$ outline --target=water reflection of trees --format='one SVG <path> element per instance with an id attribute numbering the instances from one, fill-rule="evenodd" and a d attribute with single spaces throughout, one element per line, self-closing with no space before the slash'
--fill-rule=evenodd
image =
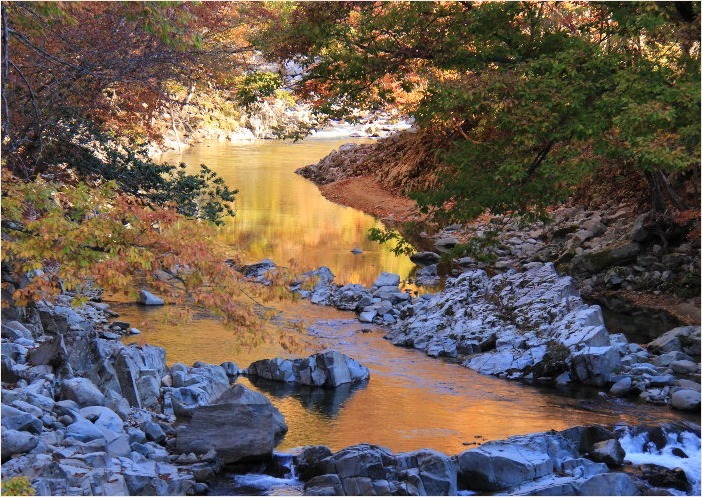
<path id="1" fill-rule="evenodd" d="M 333 388 L 323 388 L 269 380 L 258 377 L 248 377 L 249 381 L 257 388 L 266 393 L 278 398 L 292 397 L 299 401 L 303 407 L 314 413 L 318 413 L 328 418 L 336 417 L 347 400 L 352 397 L 354 393 L 365 388 L 368 382 L 343 384 Z"/>

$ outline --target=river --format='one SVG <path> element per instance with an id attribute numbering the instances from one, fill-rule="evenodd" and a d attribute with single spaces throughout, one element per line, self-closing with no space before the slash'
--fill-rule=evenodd
<path id="1" fill-rule="evenodd" d="M 269 333 L 254 332 L 255 336 L 274 337 L 252 346 L 215 320 L 206 318 L 183 321 L 168 319 L 168 309 L 122 304 L 115 305 L 121 316 L 143 331 L 141 335 L 124 340 L 165 347 L 169 364 L 180 362 L 190 364 L 198 360 L 216 364 L 232 360 L 242 368 L 261 358 L 302 356 L 333 348 L 353 357 L 370 368 L 371 380 L 363 387 L 324 392 L 287 388 L 282 385 L 252 385 L 246 378 L 239 381 L 266 394 L 283 414 L 290 428 L 279 449 L 283 450 L 304 445 L 324 444 L 335 450 L 361 442 L 379 444 L 397 452 L 429 447 L 453 455 L 487 440 L 584 424 L 652 423 L 689 417 L 666 408 L 618 399 L 604 399 L 592 390 L 564 391 L 533 387 L 480 375 L 460 366 L 428 357 L 416 351 L 394 347 L 382 338 L 382 329 L 364 330 L 351 313 L 315 306 L 307 302 L 273 304 L 282 312 L 276 320 L 264 326 Z M 171 162 L 182 160 L 191 165 L 205 163 L 241 191 L 237 198 L 237 215 L 222 228 L 219 241 L 233 252 L 241 252 L 250 263 L 268 257 L 285 266 L 293 259 L 301 270 L 325 265 L 331 268 L 340 283 L 351 282 L 369 285 L 383 269 L 407 277 L 414 265 L 406 258 L 396 258 L 388 248 L 366 240 L 366 231 L 379 222 L 363 213 L 326 201 L 313 184 L 293 173 L 296 168 L 313 163 L 348 140 L 310 140 L 294 144 L 282 142 L 258 142 L 247 146 L 205 142 L 186 151 L 182 157 L 169 157 Z M 296 345 L 287 350 L 274 338 L 281 334 L 295 337 Z M 353 255 L 351 248 L 362 247 L 363 254 Z"/>

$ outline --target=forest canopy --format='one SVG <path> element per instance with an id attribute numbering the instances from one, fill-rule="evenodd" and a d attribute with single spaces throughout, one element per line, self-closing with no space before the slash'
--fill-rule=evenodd
<path id="1" fill-rule="evenodd" d="M 599 165 L 609 163 L 644 176 L 650 185 L 652 208 L 656 211 L 685 207 L 668 183 L 671 173 L 699 168 L 700 130 L 700 4 L 695 2 L 317 2 L 271 7 L 271 23 L 256 39 L 271 59 L 296 61 L 306 72 L 298 90 L 316 102 L 320 112 L 342 115 L 359 106 L 370 108 L 394 104 L 415 118 L 418 126 L 448 136 L 442 158 L 450 167 L 437 189 L 414 194 L 424 208 L 435 208 L 449 219 L 469 219 L 488 209 L 495 213 L 512 212 L 542 214 L 547 206 L 565 199 L 576 185 L 596 172 Z"/>

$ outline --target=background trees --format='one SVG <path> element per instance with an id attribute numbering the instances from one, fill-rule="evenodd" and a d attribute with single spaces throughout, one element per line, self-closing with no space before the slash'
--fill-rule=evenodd
<path id="1" fill-rule="evenodd" d="M 670 173 L 699 169 L 700 128 L 699 47 L 699 3 L 641 3 L 425 2 L 336 2 L 301 4 L 278 13 L 269 30 L 260 36 L 270 57 L 295 60 L 307 70 L 299 90 L 317 100 L 319 111 L 339 114 L 360 106 L 398 105 L 417 119 L 419 127 L 446 136 L 442 161 L 449 166 L 436 190 L 414 193 L 420 204 L 446 219 L 468 219 L 486 210 L 541 215 L 546 207 L 569 196 L 572 187 L 596 173 L 601 165 L 615 165 L 630 174 L 643 174 L 650 185 L 651 205 L 656 212 L 687 207 L 669 183 Z"/>

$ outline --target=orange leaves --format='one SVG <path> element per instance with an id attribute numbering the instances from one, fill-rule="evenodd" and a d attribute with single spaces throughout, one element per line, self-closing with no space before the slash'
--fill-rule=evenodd
<path id="1" fill-rule="evenodd" d="M 63 287 L 80 292 L 88 280 L 111 292 L 132 292 L 138 283 L 149 285 L 172 302 L 193 304 L 215 313 L 234 326 L 251 326 L 256 318 L 250 306 L 236 300 L 246 282 L 240 274 L 224 262 L 225 256 L 212 243 L 212 225 L 187 219 L 171 209 L 154 209 L 131 197 L 116 192 L 113 185 L 93 189 L 83 184 L 61 186 L 41 181 L 30 183 L 19 182 L 8 176 L 8 181 L 3 181 L 3 208 L 3 236 L 4 242 L 2 260 L 12 264 L 17 281 L 25 279 L 27 284 L 14 292 L 15 305 L 20 305 L 57 295 Z"/>

